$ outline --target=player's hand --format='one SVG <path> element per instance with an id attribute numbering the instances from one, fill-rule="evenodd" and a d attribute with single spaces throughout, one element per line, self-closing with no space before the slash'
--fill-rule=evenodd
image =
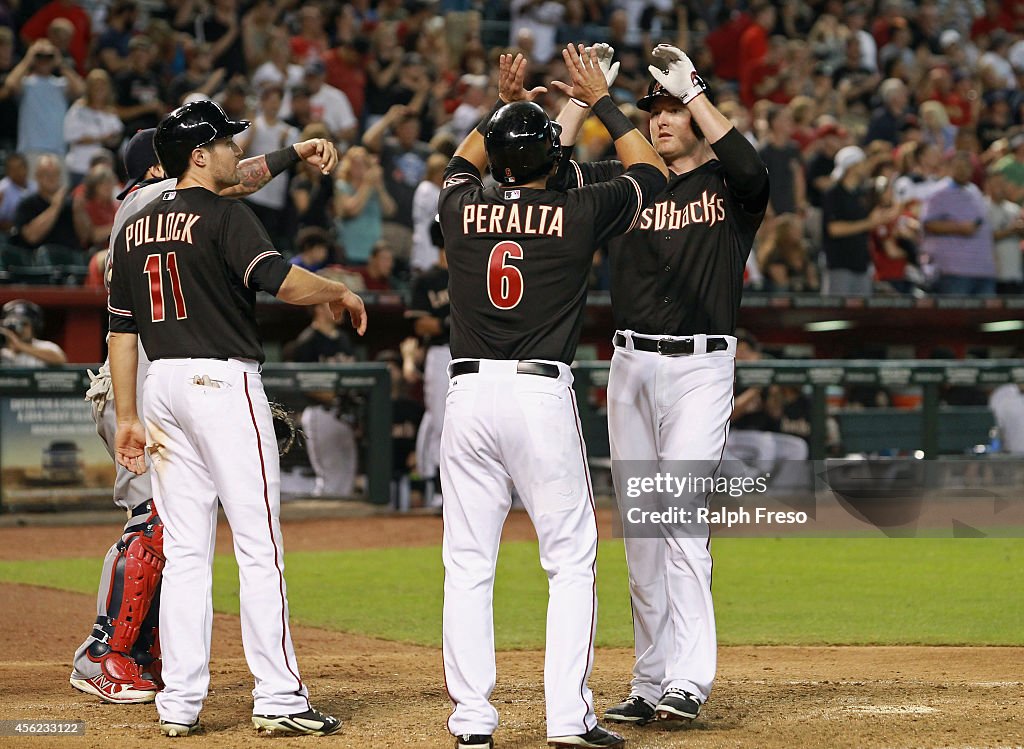
<path id="1" fill-rule="evenodd" d="M 614 48 L 604 42 L 584 48 L 585 53 L 589 54 L 592 48 L 597 54 L 598 62 L 605 77 L 608 87 L 612 86 L 618 75 L 620 62 L 613 62 L 614 54 Z M 550 85 L 571 98 L 577 98 L 573 87 L 561 81 L 551 81 Z"/>
<path id="2" fill-rule="evenodd" d="M 685 105 L 706 90 L 706 85 L 701 77 L 697 73 L 691 60 L 684 52 L 675 46 L 660 43 L 652 52 L 652 56 L 661 63 L 661 67 L 650 65 L 648 69 L 653 78 L 661 84 L 668 92 L 682 100 Z"/>
<path id="3" fill-rule="evenodd" d="M 344 294 L 336 300 L 330 302 L 329 305 L 334 321 L 341 320 L 343 313 L 347 311 L 350 315 L 353 327 L 360 336 L 364 335 L 367 325 L 367 317 L 363 300 L 356 294 L 348 289 Z"/>
<path id="4" fill-rule="evenodd" d="M 329 140 L 322 138 L 316 138 L 294 144 L 294 148 L 301 159 L 309 164 L 318 168 L 322 174 L 327 175 L 333 171 L 338 161 L 338 155 L 335 145 Z"/>
<path id="5" fill-rule="evenodd" d="M 561 52 L 572 82 L 573 96 L 590 106 L 608 94 L 608 85 L 605 75 L 600 66 L 598 59 L 598 54 L 594 47 L 586 48 L 582 45 L 574 46 L 570 44 Z"/>
<path id="6" fill-rule="evenodd" d="M 525 89 L 524 85 L 527 67 L 527 60 L 521 53 L 514 56 L 510 54 L 501 54 L 499 60 L 499 98 L 508 103 L 519 101 L 532 101 L 542 94 L 547 92 L 547 87 L 539 86 L 529 90 Z"/>
<path id="7" fill-rule="evenodd" d="M 145 453 L 146 439 L 144 428 L 138 420 L 125 424 L 119 424 L 115 436 L 115 452 L 117 463 L 136 474 L 142 475 L 147 469 Z"/>

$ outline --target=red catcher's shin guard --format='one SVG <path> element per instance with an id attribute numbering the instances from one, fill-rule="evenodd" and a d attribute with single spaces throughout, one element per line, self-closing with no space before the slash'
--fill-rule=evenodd
<path id="1" fill-rule="evenodd" d="M 123 654 L 131 653 L 157 592 L 165 561 L 163 553 L 163 526 L 154 509 L 145 527 L 123 539 L 124 551 L 117 562 L 114 573 L 115 581 L 110 593 L 111 599 L 108 603 L 108 616 L 112 632 L 108 644 L 111 650 Z M 116 600 L 118 592 L 120 600 Z"/>

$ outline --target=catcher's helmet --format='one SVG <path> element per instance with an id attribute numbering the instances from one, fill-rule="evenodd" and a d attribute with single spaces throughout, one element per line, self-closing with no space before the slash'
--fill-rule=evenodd
<path id="1" fill-rule="evenodd" d="M 182 176 L 189 164 L 190 155 L 195 148 L 207 145 L 216 140 L 233 136 L 249 128 L 250 122 L 245 120 L 235 121 L 229 119 L 223 109 L 213 101 L 203 100 L 186 104 L 167 115 L 158 125 L 153 140 L 156 152 L 167 176 L 176 178 Z"/>
<path id="2" fill-rule="evenodd" d="M 2 308 L 2 322 L 7 323 L 21 319 L 26 319 L 32 324 L 34 332 L 38 334 L 43 329 L 44 319 L 42 309 L 35 303 L 31 301 L 23 299 L 13 299 L 4 304 Z"/>
<path id="3" fill-rule="evenodd" d="M 487 125 L 485 137 L 485 146 L 492 175 L 500 184 L 509 185 L 523 184 L 548 174 L 561 157 L 562 149 L 559 139 L 561 128 L 560 124 L 551 120 L 540 106 L 531 102 L 514 102 L 504 106 L 498 110 Z"/>

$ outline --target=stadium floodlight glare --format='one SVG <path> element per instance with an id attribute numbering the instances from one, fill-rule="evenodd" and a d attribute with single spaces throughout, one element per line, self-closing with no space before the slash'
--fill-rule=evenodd
<path id="1" fill-rule="evenodd" d="M 810 332 L 826 332 L 846 330 L 855 327 L 855 322 L 848 320 L 829 320 L 825 321 L 808 322 L 804 326 L 805 331 Z"/>
<path id="2" fill-rule="evenodd" d="M 982 323 L 980 327 L 981 332 L 995 333 L 1000 332 L 1006 332 L 1020 330 L 1024 329 L 1024 320 L 1005 320 L 1003 321 L 997 321 Z"/>

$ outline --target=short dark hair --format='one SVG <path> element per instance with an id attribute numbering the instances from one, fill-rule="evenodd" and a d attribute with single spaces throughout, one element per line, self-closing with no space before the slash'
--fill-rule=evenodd
<path id="1" fill-rule="evenodd" d="M 328 234 L 323 228 L 316 226 L 307 226 L 299 231 L 296 240 L 296 250 L 299 254 L 319 245 L 323 245 L 330 246 L 330 240 Z"/>

